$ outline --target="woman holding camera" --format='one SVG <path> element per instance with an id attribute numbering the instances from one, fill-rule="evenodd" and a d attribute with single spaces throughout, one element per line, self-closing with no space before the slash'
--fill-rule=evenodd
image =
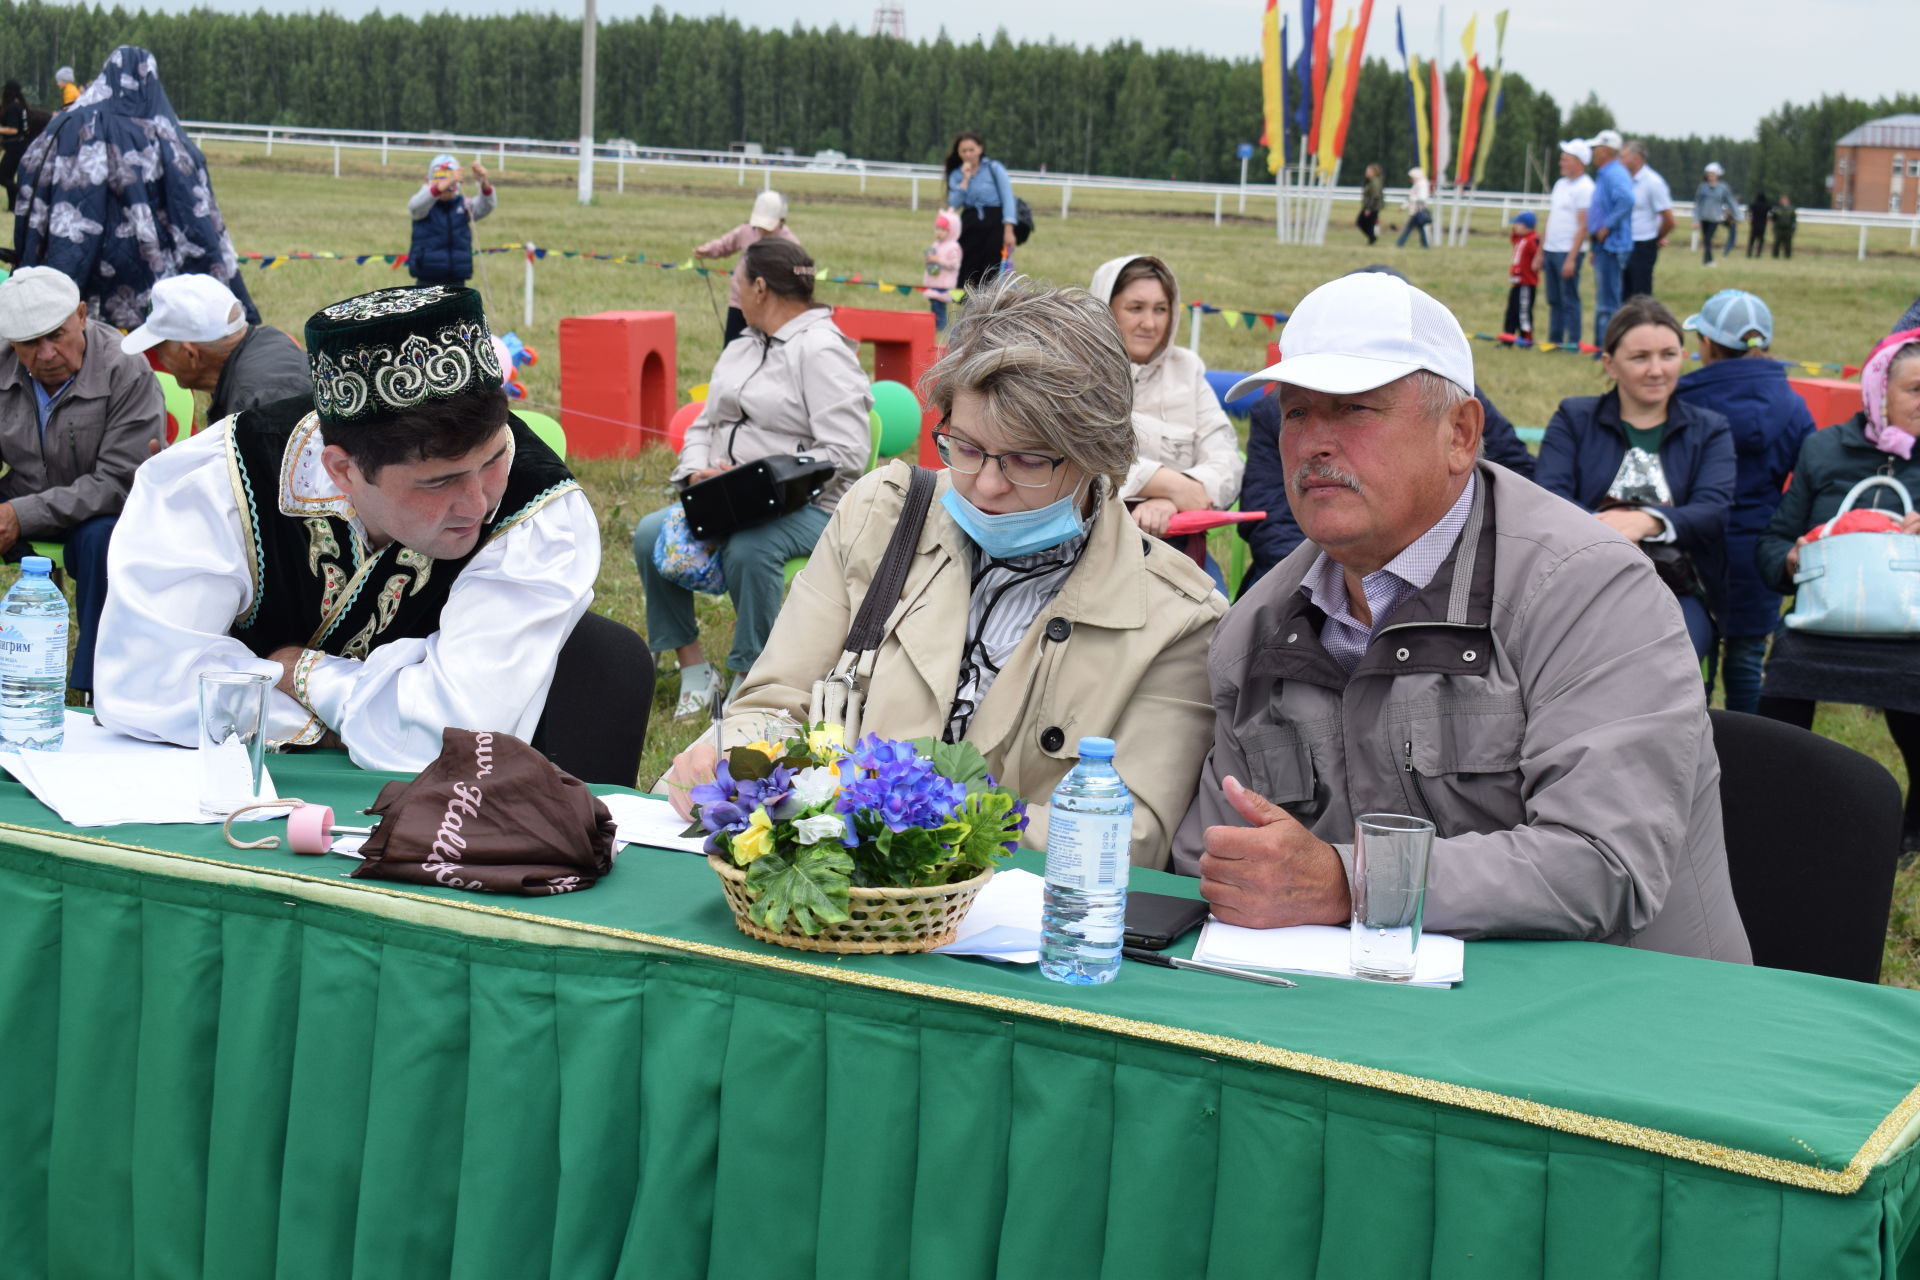
<path id="1" fill-rule="evenodd" d="M 1016 277 L 982 286 L 956 320 L 947 354 L 927 375 L 928 399 L 943 419 L 934 439 L 948 467 L 935 477 L 934 495 L 865 683 L 863 733 L 973 743 L 995 776 L 1033 805 L 1024 843 L 1043 848 L 1050 793 L 1075 761 L 1081 735 L 1110 736 L 1117 744 L 1116 764 L 1136 797 L 1130 854 L 1137 865 L 1166 866 L 1172 832 L 1190 803 L 1214 732 L 1206 649 L 1225 602 L 1190 558 L 1139 531 L 1115 495 L 1136 455 L 1130 361 L 1107 307 L 1083 291 L 1036 288 Z M 812 685 L 834 666 L 906 505 L 913 470 L 896 462 L 857 483 L 836 511 L 806 570 L 799 575 L 765 650 L 716 731 L 675 758 L 666 793 L 685 812 L 688 788 L 712 777 L 718 750 L 763 737 L 770 721 L 808 716 Z"/>
<path id="2" fill-rule="evenodd" d="M 781 607 L 786 561 L 810 554 L 836 504 L 865 469 L 872 449 L 870 384 L 855 355 L 855 345 L 834 325 L 830 309 L 813 301 L 814 262 L 797 243 L 769 237 L 747 247 L 737 268 L 743 279 L 739 305 L 749 328 L 724 349 L 712 373 L 705 407 L 690 427 L 670 480 L 682 488 L 717 476 L 733 467 L 778 454 L 808 454 L 832 462 L 836 473 L 810 503 L 767 522 L 733 532 L 719 548 L 718 559 L 735 611 L 734 639 L 727 667 L 739 676 L 753 667 Z M 675 719 L 695 718 L 709 708 L 717 693 L 715 676 L 700 644 L 692 591 L 664 577 L 652 555 L 671 506 L 644 516 L 634 532 L 633 549 L 644 587 L 648 637 L 654 651 L 677 650 L 681 674 Z"/>
<path id="3" fill-rule="evenodd" d="M 1613 315 L 1603 337 L 1602 367 L 1616 387 L 1603 395 L 1563 399 L 1547 427 L 1533 478 L 1539 485 L 1594 513 L 1599 521 L 1643 548 L 1677 597 L 1697 654 L 1704 658 L 1714 644 L 1717 618 L 1724 616 L 1726 587 L 1726 532 L 1735 491 L 1736 459 L 1732 430 L 1725 416 L 1674 397 L 1685 354 L 1682 325 L 1662 303 L 1643 294 L 1627 300 Z"/>

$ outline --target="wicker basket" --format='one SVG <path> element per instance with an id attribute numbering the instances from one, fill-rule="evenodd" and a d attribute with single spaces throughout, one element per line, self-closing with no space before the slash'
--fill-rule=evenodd
<path id="1" fill-rule="evenodd" d="M 794 949 L 845 954 L 926 952 L 954 940 L 958 924 L 993 873 L 990 869 L 967 881 L 923 888 L 850 888 L 848 921 L 822 925 L 818 934 L 808 937 L 789 918 L 785 931 L 769 931 L 750 919 L 746 872 L 722 856 L 710 855 L 707 859 L 722 881 L 725 896 L 740 931 L 757 940 Z"/>

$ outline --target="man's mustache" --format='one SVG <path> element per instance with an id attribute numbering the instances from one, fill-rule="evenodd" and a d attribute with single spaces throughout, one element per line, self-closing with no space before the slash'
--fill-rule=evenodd
<path id="1" fill-rule="evenodd" d="M 1358 479 L 1323 461 L 1303 463 L 1295 470 L 1289 481 L 1289 489 L 1296 494 L 1303 493 L 1310 479 L 1336 482 L 1357 493 L 1364 492 Z"/>

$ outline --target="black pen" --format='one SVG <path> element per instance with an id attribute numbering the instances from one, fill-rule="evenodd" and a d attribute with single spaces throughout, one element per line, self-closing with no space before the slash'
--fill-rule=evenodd
<path id="1" fill-rule="evenodd" d="M 1184 959 L 1144 948 L 1134 947 L 1122 947 L 1123 957 L 1163 967 L 1185 969 L 1287 988 L 1297 988 L 1298 984 L 1280 976 Z"/>

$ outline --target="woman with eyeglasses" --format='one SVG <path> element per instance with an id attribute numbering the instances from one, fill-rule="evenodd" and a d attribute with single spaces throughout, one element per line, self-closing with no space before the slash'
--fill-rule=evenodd
<path id="1" fill-rule="evenodd" d="M 1226 604 L 1191 558 L 1138 530 L 1115 495 L 1136 455 L 1130 360 L 1108 308 L 1084 291 L 1042 288 L 1015 277 L 975 290 L 955 323 L 946 355 L 926 376 L 927 397 L 943 418 L 934 438 L 946 465 L 865 689 L 863 730 L 894 738 L 934 737 L 978 746 L 995 776 L 1034 805 L 1025 843 L 1045 847 L 1046 804 L 1085 735 L 1109 736 L 1136 803 L 1131 853 L 1135 865 L 1166 866 L 1171 835 L 1191 800 L 1213 730 L 1206 647 Z M 804 718 L 813 685 L 834 663 L 902 512 L 912 470 L 899 461 L 858 481 L 840 504 L 775 623 L 766 647 L 716 730 L 676 758 L 666 791 L 684 813 L 687 788 L 711 778 L 719 748 L 761 738 L 771 717 Z"/>

